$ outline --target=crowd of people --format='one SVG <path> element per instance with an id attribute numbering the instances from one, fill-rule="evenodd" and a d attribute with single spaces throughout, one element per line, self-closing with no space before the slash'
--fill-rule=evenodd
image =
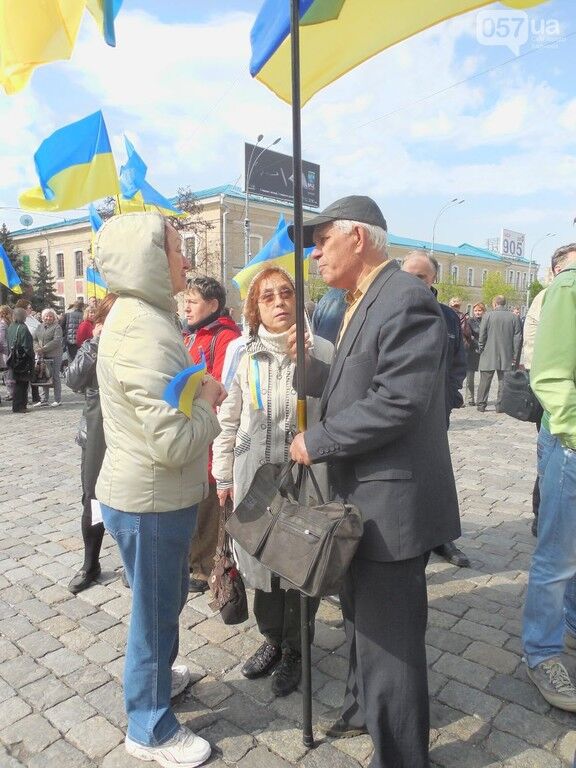
<path id="1" fill-rule="evenodd" d="M 503 296 L 495 296 L 490 311 L 479 301 L 468 318 L 458 296 L 440 304 L 434 288 L 439 264 L 426 250 L 409 252 L 401 266 L 387 255 L 387 223 L 374 200 L 353 195 L 337 201 L 304 225 L 304 240 L 328 289 L 313 311 L 306 343 L 307 430 L 297 432 L 295 292 L 293 278 L 278 266 L 264 267 L 251 282 L 244 306 L 243 332 L 229 315 L 224 287 L 212 277 L 188 279 L 179 233 L 158 214 L 140 213 L 111 218 L 97 234 L 94 253 L 111 292 L 101 301 L 75 305 L 60 320 L 50 308 L 37 320 L 25 299 L 14 308 L 0 307 L 0 347 L 14 412 L 25 412 L 30 384 L 48 362 L 56 405 L 60 404 L 60 372 L 64 350 L 67 358 L 66 384 L 86 398 L 77 440 L 81 446 L 83 564 L 68 586 L 75 594 L 93 585 L 101 573 L 99 554 L 105 530 L 117 541 L 132 602 L 124 672 L 124 693 L 128 724 L 125 747 L 132 756 L 166 766 L 199 766 L 210 756 L 211 745 L 177 720 L 170 701 L 189 684 L 188 668 L 174 665 L 179 647 L 179 616 L 189 594 L 207 590 L 223 510 L 242 501 L 259 467 L 267 463 L 317 464 L 316 478 L 327 496 L 359 507 L 365 530 L 339 595 L 346 633 L 349 667 L 343 704 L 319 717 L 318 729 L 335 739 L 368 732 L 375 748 L 370 767 L 429 768 L 429 710 L 425 637 L 427 618 L 426 566 L 432 550 L 456 566 L 468 567 L 469 559 L 455 544 L 460 534 L 459 508 L 448 442 L 451 410 L 469 405 L 485 414 L 494 371 L 499 383 L 495 407 L 500 412 L 504 373 L 523 366 L 545 411 L 538 437 L 538 474 L 534 494 L 536 548 L 528 586 L 523 638 L 529 677 L 549 703 L 576 712 L 576 690 L 560 657 L 565 643 L 576 648 L 576 539 L 573 516 L 576 488 L 576 367 L 574 337 L 576 305 L 576 244 L 557 250 L 552 263 L 554 283 L 531 305 L 522 348 L 522 323 Z M 254 591 L 253 611 L 263 643 L 243 664 L 242 673 L 248 680 L 271 674 L 271 693 L 284 697 L 296 689 L 301 678 L 300 594 L 235 543 L 233 551 L 239 574 Z M 183 369 L 204 360 L 206 367 L 189 416 L 163 399 L 166 384 Z M 183 294 L 184 318 L 177 323 L 175 296 Z M 310 600 L 310 633 L 313 637 L 317 600 Z M 36 395 L 38 406 L 48 404 L 48 387 Z M 93 524 L 95 503 L 104 521 Z"/>

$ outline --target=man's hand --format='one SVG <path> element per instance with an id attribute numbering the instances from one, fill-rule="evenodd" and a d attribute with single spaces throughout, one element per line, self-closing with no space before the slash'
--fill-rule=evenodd
<path id="1" fill-rule="evenodd" d="M 296 324 L 295 324 L 289 329 L 288 336 L 288 353 L 292 360 L 296 362 L 297 356 Z M 311 346 L 311 342 L 309 333 L 305 331 L 305 358 L 306 364 L 308 364 L 310 357 L 308 350 Z"/>
<path id="2" fill-rule="evenodd" d="M 308 466 L 312 463 L 307 451 L 304 437 L 305 433 L 298 433 L 295 437 L 290 446 L 290 455 L 292 459 L 298 463 Z"/>
<path id="3" fill-rule="evenodd" d="M 206 374 L 197 392 L 197 397 L 208 402 L 212 408 L 220 406 L 227 396 L 227 393 L 223 385 L 211 376 Z"/>

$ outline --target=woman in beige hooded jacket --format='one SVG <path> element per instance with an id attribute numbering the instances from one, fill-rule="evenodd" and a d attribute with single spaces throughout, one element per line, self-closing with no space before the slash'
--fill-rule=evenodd
<path id="1" fill-rule="evenodd" d="M 162 397 L 167 383 L 190 363 L 178 324 L 174 295 L 184 289 L 188 265 L 182 254 L 180 234 L 158 214 L 138 213 L 112 217 L 99 231 L 96 242 L 96 259 L 109 289 L 119 296 L 105 322 L 100 340 L 97 369 L 107 451 L 95 489 L 106 528 L 117 541 L 132 590 L 132 607 L 124 670 L 124 692 L 128 721 L 126 751 L 143 760 L 157 760 L 163 765 L 199 765 L 210 756 L 210 744 L 179 724 L 171 708 L 170 699 L 186 687 L 190 676 L 187 667 L 171 667 L 178 653 L 178 622 L 188 594 L 188 550 L 196 519 L 196 507 L 208 491 L 208 446 L 220 431 L 214 409 L 226 395 L 221 385 L 206 375 L 189 417 L 167 404 Z"/>

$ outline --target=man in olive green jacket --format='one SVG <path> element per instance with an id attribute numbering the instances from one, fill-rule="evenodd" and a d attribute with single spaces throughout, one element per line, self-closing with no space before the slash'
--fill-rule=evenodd
<path id="1" fill-rule="evenodd" d="M 523 642 L 529 677 L 549 703 L 564 710 L 576 712 L 576 689 L 561 659 L 565 644 L 576 649 L 576 243 L 561 248 L 560 272 L 546 291 L 536 337 L 530 375 L 531 385 L 544 409 L 538 440 L 538 470 L 541 499 L 539 508 L 538 539 L 531 566 L 524 613 Z"/>
<path id="2" fill-rule="evenodd" d="M 104 324 L 100 340 L 97 369 L 107 451 L 95 489 L 106 528 L 117 541 L 132 592 L 132 607 L 124 670 L 124 694 L 129 726 L 125 742 L 128 753 L 146 761 L 157 760 L 164 766 L 200 765 L 210 754 L 210 745 L 178 722 L 170 706 L 170 698 L 183 690 L 190 680 L 187 667 L 172 667 L 178 652 L 178 620 L 188 594 L 188 553 L 199 503 L 208 493 L 208 447 L 220 430 L 214 409 L 225 397 L 223 386 L 207 375 L 193 404 L 190 418 L 164 401 L 164 390 L 169 381 L 191 363 L 178 326 L 174 296 L 185 288 L 187 263 L 182 254 L 180 234 L 158 214 L 136 213 L 112 217 L 99 231 L 96 243 L 96 258 L 109 289 L 119 295 Z"/>

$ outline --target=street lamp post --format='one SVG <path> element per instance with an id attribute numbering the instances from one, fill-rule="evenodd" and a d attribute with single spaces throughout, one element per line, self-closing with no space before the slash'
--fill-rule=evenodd
<path id="1" fill-rule="evenodd" d="M 546 233 L 534 243 L 532 247 L 530 252 L 529 263 L 529 276 L 527 289 L 526 294 L 526 307 L 528 308 L 530 304 L 529 297 L 530 299 L 530 289 L 533 282 L 533 265 L 536 265 L 533 256 L 535 250 L 537 246 L 547 238 L 556 236 L 556 233 Z"/>
<path id="2" fill-rule="evenodd" d="M 247 164 L 245 176 L 245 209 L 244 232 L 244 247 L 245 265 L 251 260 L 250 241 L 250 229 L 249 206 L 249 185 L 252 172 L 263 154 L 273 146 L 277 144 L 281 141 L 280 136 L 271 142 L 267 147 L 261 148 L 255 158 L 254 155 L 264 137 L 263 134 L 259 134 L 256 143 L 253 147 Z"/>
<path id="3" fill-rule="evenodd" d="M 465 201 L 464 199 L 454 198 L 449 201 L 441 208 L 436 217 L 434 221 L 432 234 L 432 238 L 431 255 L 434 255 L 435 245 L 435 240 L 436 226 L 439 219 L 444 212 L 449 208 L 464 203 Z"/>

